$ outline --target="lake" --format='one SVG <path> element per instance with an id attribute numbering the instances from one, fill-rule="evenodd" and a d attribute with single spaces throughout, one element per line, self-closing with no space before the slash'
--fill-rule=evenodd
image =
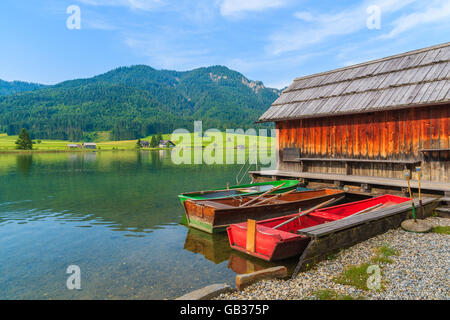
<path id="1" fill-rule="evenodd" d="M 175 165 L 171 162 L 170 151 L 118 151 L 116 152 L 7 154 L 0 155 L 0 299 L 171 299 L 213 283 L 227 283 L 234 286 L 236 273 L 250 272 L 275 265 L 248 257 L 229 248 L 226 234 L 210 235 L 178 224 L 184 211 L 176 195 L 183 192 L 225 187 L 227 182 L 233 184 L 241 165 Z M 70 275 L 65 272 L 69 265 L 78 265 L 81 271 L 81 290 L 68 290 L 65 283 Z M 282 263 L 292 270 L 296 261 L 289 261 Z"/>

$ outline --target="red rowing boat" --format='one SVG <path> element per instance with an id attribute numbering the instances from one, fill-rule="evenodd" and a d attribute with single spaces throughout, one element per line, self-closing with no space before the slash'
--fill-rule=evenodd
<path id="1" fill-rule="evenodd" d="M 315 210 L 306 215 L 289 222 L 287 222 L 299 214 L 293 214 L 289 215 L 256 222 L 256 230 L 252 247 L 252 251 L 247 250 L 247 223 L 234 224 L 230 225 L 227 229 L 230 246 L 235 249 L 267 261 L 272 261 L 284 259 L 301 254 L 311 239 L 306 236 L 297 234 L 297 231 L 303 229 L 333 221 L 339 220 L 344 218 L 371 208 L 377 209 L 390 206 L 408 201 L 411 199 L 392 195 L 381 196 L 351 203 Z M 287 223 L 275 229 L 274 227 L 286 222 Z"/>

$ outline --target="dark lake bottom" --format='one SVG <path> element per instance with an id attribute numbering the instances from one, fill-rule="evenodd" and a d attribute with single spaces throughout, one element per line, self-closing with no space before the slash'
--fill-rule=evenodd
<path id="1" fill-rule="evenodd" d="M 173 165 L 168 152 L 123 152 L 42 154 L 24 155 L 16 154 L 0 155 L 0 299 L 170 299 L 213 283 L 224 282 L 234 286 L 235 274 L 253 271 L 275 265 L 252 259 L 229 248 L 226 234 L 211 235 L 179 225 L 183 210 L 177 196 L 181 192 L 223 187 L 228 182 L 233 183 L 241 165 Z M 81 273 L 81 290 L 69 290 L 65 284 L 69 276 L 66 271 L 70 265 L 79 266 Z M 296 261 L 287 261 L 282 263 L 292 269 Z"/>

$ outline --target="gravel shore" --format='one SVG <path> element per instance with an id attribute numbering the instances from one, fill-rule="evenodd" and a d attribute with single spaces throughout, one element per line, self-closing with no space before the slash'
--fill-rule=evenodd
<path id="1" fill-rule="evenodd" d="M 450 238 L 448 234 L 428 233 L 422 234 L 405 232 L 401 229 L 395 229 L 373 238 L 342 251 L 335 256 L 316 265 L 314 269 L 301 273 L 293 280 L 264 280 L 250 286 L 243 290 L 220 295 L 217 299 L 237 299 L 241 300 L 268 299 L 298 300 L 305 299 L 320 299 L 318 292 L 326 291 L 353 298 L 372 299 L 433 299 L 448 300 L 450 296 Z M 353 265 L 360 265 L 365 263 L 376 264 L 381 268 L 382 290 L 362 290 L 349 285 L 338 284 L 332 279 L 341 274 L 346 266 Z M 396 254 L 389 256 L 390 263 L 375 263 L 370 260 L 377 255 L 377 251 L 382 246 L 392 248 Z M 426 219 L 436 226 L 450 226 L 450 219 L 445 218 L 433 217 Z"/>

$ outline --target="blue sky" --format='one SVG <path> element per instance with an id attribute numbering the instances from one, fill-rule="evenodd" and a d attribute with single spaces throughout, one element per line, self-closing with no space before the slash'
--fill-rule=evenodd
<path id="1" fill-rule="evenodd" d="M 287 85 L 296 77 L 328 70 L 436 44 L 450 41 L 450 0 L 438 0 L 309 1 L 303 0 L 47 0 L 1 0 L 0 5 L 0 80 L 19 80 L 51 84 L 70 79 L 90 77 L 120 66 L 146 64 L 158 69 L 189 70 L 197 67 L 221 64 L 241 72 L 250 79 L 263 81 L 267 86 L 281 88 Z M 81 29 L 67 29 L 66 22 L 70 15 L 66 11 L 71 4 L 80 7 Z M 374 11 L 366 12 L 371 5 L 380 9 L 380 28 L 368 28 L 367 20 L 372 21 Z"/>

